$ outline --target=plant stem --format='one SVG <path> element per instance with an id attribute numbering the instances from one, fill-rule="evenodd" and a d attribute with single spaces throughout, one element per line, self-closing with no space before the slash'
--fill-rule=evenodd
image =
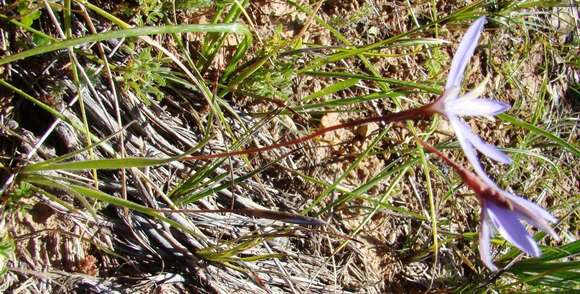
<path id="1" fill-rule="evenodd" d="M 278 148 L 294 145 L 305 142 L 326 133 L 337 130 L 375 122 L 382 122 L 389 123 L 410 120 L 420 120 L 430 118 L 434 113 L 439 112 L 438 108 L 440 97 L 435 102 L 416 108 L 394 113 L 389 113 L 381 116 L 377 116 L 359 119 L 336 125 L 320 129 L 311 133 L 308 135 L 291 140 L 278 143 L 262 147 L 251 148 L 243 150 L 222 153 L 205 155 L 193 155 L 184 157 L 183 160 L 203 160 L 250 154 L 268 151 Z"/>

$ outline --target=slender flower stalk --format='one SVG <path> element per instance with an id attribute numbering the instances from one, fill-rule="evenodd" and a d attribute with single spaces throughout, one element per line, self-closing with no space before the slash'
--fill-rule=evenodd
<path id="1" fill-rule="evenodd" d="M 424 142 L 419 141 L 429 152 L 434 153 L 454 169 L 460 176 L 465 184 L 475 192 L 481 205 L 481 210 L 479 234 L 480 257 L 483 263 L 494 272 L 497 268 L 493 263 L 490 248 L 490 239 L 493 235 L 495 230 L 499 231 L 500 235 L 518 248 L 531 256 L 537 257 L 542 254 L 535 241 L 522 224 L 521 221 L 525 221 L 551 235 L 554 239 L 559 240 L 558 236 L 548 223 L 558 222 L 550 213 L 534 203 L 530 201 L 502 190 L 493 185 L 488 184 L 476 175 L 456 163 L 432 146 Z"/>
<path id="2" fill-rule="evenodd" d="M 432 103 L 424 106 L 403 111 L 392 113 L 388 113 L 384 115 L 371 117 L 355 120 L 324 128 L 319 129 L 305 136 L 290 140 L 262 147 L 250 148 L 242 150 L 215 154 L 203 155 L 196 155 L 186 156 L 181 159 L 186 160 L 204 160 L 234 156 L 252 154 L 269 151 L 277 148 L 290 146 L 302 143 L 327 133 L 337 130 L 375 122 L 381 122 L 390 123 L 411 120 L 427 119 L 436 113 Z"/>

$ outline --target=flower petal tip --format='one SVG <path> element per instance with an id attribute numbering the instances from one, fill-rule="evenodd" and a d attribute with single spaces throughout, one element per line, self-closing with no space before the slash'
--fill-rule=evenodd
<path id="1" fill-rule="evenodd" d="M 496 103 L 497 109 L 494 115 L 500 114 L 507 111 L 511 108 L 511 105 L 505 102 L 501 101 L 494 100 L 495 105 Z"/>
<path id="2" fill-rule="evenodd" d="M 513 163 L 513 160 L 506 154 L 502 152 L 499 153 L 503 155 L 498 157 L 497 156 L 497 161 L 503 164 L 510 165 Z"/>
<path id="3" fill-rule="evenodd" d="M 487 21 L 485 17 L 480 17 L 470 26 L 464 35 L 456 52 L 455 53 L 448 76 L 448 78 L 445 89 L 449 89 L 452 87 L 460 87 L 461 82 L 467 64 L 471 58 L 475 49 L 477 46 L 480 36 Z"/>
<path id="4" fill-rule="evenodd" d="M 541 257 L 542 253 L 539 247 L 535 242 L 535 240 L 530 236 L 529 238 L 533 245 L 535 245 L 531 248 L 533 249 L 529 252 L 525 252 L 532 257 Z"/>

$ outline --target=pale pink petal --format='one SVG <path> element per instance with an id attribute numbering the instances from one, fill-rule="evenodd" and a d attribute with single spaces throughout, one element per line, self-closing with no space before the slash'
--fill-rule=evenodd
<path id="1" fill-rule="evenodd" d="M 489 269 L 493 271 L 497 271 L 497 267 L 493 263 L 491 253 L 491 248 L 490 239 L 493 233 L 493 230 L 489 222 L 487 214 L 483 208 L 482 210 L 480 223 L 479 242 L 479 247 L 480 257 L 482 261 Z"/>
<path id="2" fill-rule="evenodd" d="M 493 116 L 504 112 L 510 108 L 509 104 L 500 101 L 485 99 L 469 99 L 461 98 L 454 100 L 450 101 L 446 101 L 445 109 L 453 114 L 461 116 Z"/>
<path id="3" fill-rule="evenodd" d="M 509 209 L 497 204 L 492 200 L 485 200 L 485 206 L 491 220 L 504 239 L 505 239 L 521 250 L 532 256 L 537 257 L 541 255 L 541 252 L 538 247 L 535 240 L 530 235 L 520 221 L 518 213 L 515 213 Z"/>
<path id="4" fill-rule="evenodd" d="M 457 118 L 454 129 L 456 133 L 460 133 L 478 150 L 485 155 L 499 162 L 506 164 L 511 164 L 511 158 L 501 151 L 495 146 L 491 144 L 485 142 L 478 136 L 473 133 L 469 127 L 464 122 Z"/>
<path id="5" fill-rule="evenodd" d="M 469 28 L 463 37 L 461 42 L 453 58 L 445 89 L 449 89 L 453 87 L 460 87 L 464 72 L 467 65 L 472 56 L 474 51 L 477 46 L 481 33 L 486 22 L 486 17 L 479 17 Z"/>

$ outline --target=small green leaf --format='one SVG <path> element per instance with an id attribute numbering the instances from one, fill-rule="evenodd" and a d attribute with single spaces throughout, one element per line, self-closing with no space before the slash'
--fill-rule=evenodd
<path id="1" fill-rule="evenodd" d="M 303 98 L 304 101 L 308 101 L 321 97 L 332 94 L 350 87 L 357 84 L 360 79 L 355 78 L 351 78 L 351 79 L 344 80 L 330 85 L 322 89 Z"/>
<path id="2" fill-rule="evenodd" d="M 41 11 L 39 10 L 35 10 L 23 16 L 22 17 L 20 21 L 24 26 L 28 27 L 32 26 L 32 25 L 36 19 L 37 20 L 41 15 Z"/>
<path id="3" fill-rule="evenodd" d="M 32 42 L 37 46 L 35 47 L 45 46 L 49 45 L 51 43 L 51 39 L 50 39 L 38 34 L 34 34 L 32 37 Z"/>

